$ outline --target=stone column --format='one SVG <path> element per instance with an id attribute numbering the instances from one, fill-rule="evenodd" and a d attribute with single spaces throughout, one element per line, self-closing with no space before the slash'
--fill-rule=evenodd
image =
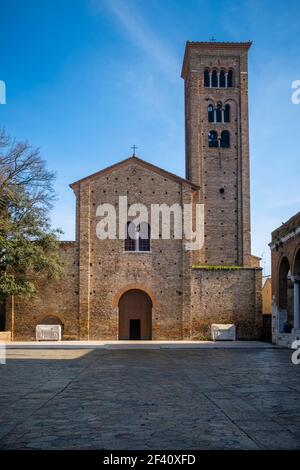
<path id="1" fill-rule="evenodd" d="M 209 72 L 209 86 L 211 89 L 212 85 L 212 72 Z"/>
<path id="2" fill-rule="evenodd" d="M 217 75 L 217 87 L 220 88 L 220 72 L 218 72 Z"/>
<path id="3" fill-rule="evenodd" d="M 300 292 L 300 288 L 299 290 L 300 284 L 300 276 L 296 276 L 293 278 L 294 294 L 294 331 L 299 330 L 300 326 L 300 296 L 299 298 Z"/>
<path id="4" fill-rule="evenodd" d="M 225 88 L 228 88 L 228 72 L 226 72 L 225 75 Z"/>

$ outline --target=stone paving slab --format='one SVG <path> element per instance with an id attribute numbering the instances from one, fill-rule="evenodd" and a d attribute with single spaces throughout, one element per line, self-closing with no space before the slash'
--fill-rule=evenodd
<path id="1" fill-rule="evenodd" d="M 7 364 L 0 367 L 0 449 L 183 449 L 300 449 L 300 367 L 292 364 L 290 351 L 275 348 L 169 349 L 88 349 L 7 349 Z"/>

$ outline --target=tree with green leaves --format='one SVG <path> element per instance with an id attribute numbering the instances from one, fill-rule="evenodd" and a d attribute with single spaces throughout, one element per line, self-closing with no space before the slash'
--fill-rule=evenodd
<path id="1" fill-rule="evenodd" d="M 53 186 L 55 175 L 48 171 L 38 149 L 34 149 L 26 142 L 17 142 L 10 138 L 5 132 L 0 130 L 0 302 L 4 301 L 9 295 L 28 296 L 34 294 L 37 279 L 43 277 L 51 279 L 58 279 L 62 274 L 62 268 L 58 251 L 60 231 L 51 229 L 49 215 L 55 196 Z"/>

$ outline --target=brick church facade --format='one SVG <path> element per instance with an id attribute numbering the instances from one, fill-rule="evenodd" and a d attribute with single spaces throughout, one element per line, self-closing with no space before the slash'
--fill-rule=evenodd
<path id="1" fill-rule="evenodd" d="M 261 271 L 258 258 L 251 255 L 250 224 L 248 105 L 248 50 L 252 43 L 187 42 L 182 71 L 185 89 L 186 180 L 133 156 L 112 166 L 71 184 L 76 198 L 76 241 L 59 243 L 65 274 L 61 281 L 46 283 L 39 281 L 35 299 L 26 300 L 15 298 L 13 310 L 10 302 L 7 306 L 6 330 L 13 330 L 13 339 L 18 340 L 34 340 L 36 324 L 62 323 L 64 339 L 100 340 L 139 339 L 167 340 L 209 339 L 211 323 L 235 323 L 238 339 L 255 339 L 261 336 Z M 96 234 L 99 218 L 96 214 L 98 205 L 108 203 L 117 207 L 120 196 L 126 196 L 129 204 L 141 203 L 148 207 L 152 204 L 204 204 L 204 243 L 199 250 L 187 250 L 181 239 L 151 239 L 146 243 L 117 239 L 100 240 Z"/>

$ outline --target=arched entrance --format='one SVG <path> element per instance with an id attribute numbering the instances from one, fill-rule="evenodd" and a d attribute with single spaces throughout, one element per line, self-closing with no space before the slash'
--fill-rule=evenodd
<path id="1" fill-rule="evenodd" d="M 293 326 L 294 321 L 293 304 L 293 284 L 291 278 L 290 265 L 288 260 L 285 256 L 281 261 L 279 269 L 279 308 L 286 311 L 286 317 L 288 322 Z"/>
<path id="2" fill-rule="evenodd" d="M 300 246 L 297 250 L 294 261 L 293 272 L 294 276 L 300 277 Z"/>
<path id="3" fill-rule="evenodd" d="M 294 330 L 299 330 L 300 328 L 300 246 L 297 250 L 296 255 L 294 261 L 293 271 L 294 291 Z"/>
<path id="4" fill-rule="evenodd" d="M 151 299 L 146 292 L 137 289 L 133 289 L 125 292 L 121 297 L 119 301 L 119 340 L 152 340 L 152 303 Z"/>

